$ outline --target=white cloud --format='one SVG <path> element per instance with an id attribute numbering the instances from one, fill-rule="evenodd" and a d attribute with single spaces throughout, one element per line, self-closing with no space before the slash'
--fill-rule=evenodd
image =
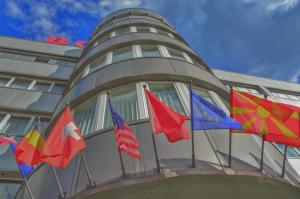
<path id="1" fill-rule="evenodd" d="M 294 75 L 291 77 L 289 81 L 295 83 L 300 83 L 300 69 L 296 71 L 295 71 Z"/>
<path id="2" fill-rule="evenodd" d="M 285 12 L 289 10 L 294 8 L 299 2 L 299 0 L 243 0 L 244 2 L 249 3 L 253 3 L 257 5 L 265 11 L 267 12 L 278 11 L 283 11 Z"/>
<path id="3" fill-rule="evenodd" d="M 6 5 L 7 7 L 7 11 L 9 12 L 10 16 L 17 17 L 24 17 L 24 15 L 22 11 L 15 2 L 11 1 L 8 1 Z"/>

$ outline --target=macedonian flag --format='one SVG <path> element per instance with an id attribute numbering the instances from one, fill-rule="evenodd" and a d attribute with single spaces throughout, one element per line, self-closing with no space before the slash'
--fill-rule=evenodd
<path id="1" fill-rule="evenodd" d="M 299 138 L 299 131 L 300 127 L 299 118 L 299 112 L 292 108 L 288 105 L 281 103 L 279 103 L 264 99 L 258 97 L 244 92 L 241 92 L 231 89 L 230 97 L 231 113 L 231 117 L 237 121 L 242 124 L 243 132 L 250 133 L 266 135 L 270 135 L 281 136 L 292 138 Z"/>
<path id="2" fill-rule="evenodd" d="M 35 127 L 28 132 L 23 139 L 16 147 L 14 154 L 18 163 L 24 163 L 24 162 L 28 165 L 32 166 L 37 165 L 40 161 L 40 159 L 41 151 L 43 147 L 45 142 L 40 133 L 41 131 L 41 123 L 39 119 L 38 119 L 36 123 Z"/>

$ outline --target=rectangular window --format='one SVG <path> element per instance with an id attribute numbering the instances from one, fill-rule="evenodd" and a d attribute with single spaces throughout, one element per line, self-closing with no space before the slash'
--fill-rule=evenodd
<path id="1" fill-rule="evenodd" d="M 14 88 L 23 89 L 27 89 L 31 83 L 33 81 L 21 79 L 16 79 L 11 83 L 11 87 Z"/>
<path id="2" fill-rule="evenodd" d="M 179 51 L 169 48 L 167 48 L 167 49 L 169 53 L 172 58 L 180 60 L 185 61 L 185 59 L 182 53 Z"/>
<path id="3" fill-rule="evenodd" d="M 129 47 L 124 47 L 113 51 L 112 62 L 112 63 L 128 59 L 133 58 L 133 54 L 131 46 Z"/>
<path id="4" fill-rule="evenodd" d="M 50 89 L 48 88 L 52 85 L 50 83 L 38 82 L 34 85 L 33 90 L 44 92 L 46 92 Z"/>
<path id="5" fill-rule="evenodd" d="M 90 69 L 89 73 L 93 71 L 98 68 L 100 68 L 105 65 L 106 57 L 104 54 L 103 56 L 100 56 L 102 57 L 96 59 L 96 60 L 91 63 L 89 69 Z"/>
<path id="6" fill-rule="evenodd" d="M 128 27 L 122 27 L 124 28 L 117 29 L 115 32 L 115 34 L 116 36 L 121 35 L 127 33 L 131 32 L 130 31 L 130 28 Z"/>
<path id="7" fill-rule="evenodd" d="M 150 28 L 148 27 L 141 26 L 137 26 L 137 28 L 136 26 L 137 32 L 144 33 L 149 33 L 150 32 Z"/>
<path id="8" fill-rule="evenodd" d="M 95 113 L 95 109 L 96 105 L 97 97 L 94 97 L 94 98 L 88 101 L 77 107 L 76 107 L 74 116 L 77 124 L 83 136 L 88 134 L 89 133 L 90 133 L 92 126 Z"/>
<path id="9" fill-rule="evenodd" d="M 25 129 L 28 124 L 31 118 L 21 117 L 12 116 L 3 127 L 0 131 L 6 134 L 10 134 L 15 135 L 22 136 L 26 133 L 25 130 Z"/>
<path id="10" fill-rule="evenodd" d="M 64 91 L 64 85 L 59 84 L 55 84 L 52 89 L 51 92 L 58 94 L 62 94 Z"/>
<path id="11" fill-rule="evenodd" d="M 159 50 L 157 46 L 153 45 L 141 45 L 142 56 L 145 57 L 159 57 L 161 56 Z"/>
<path id="12" fill-rule="evenodd" d="M 165 36 L 169 36 L 168 32 L 158 29 L 156 29 L 158 34 L 165 35 Z"/>
<path id="13" fill-rule="evenodd" d="M 124 119 L 127 122 L 135 121 L 139 118 L 137 94 L 135 85 L 129 85 L 131 86 L 126 86 L 112 90 L 111 97 L 111 101 L 114 108 Z M 111 113 L 107 102 L 105 113 L 104 128 L 113 126 L 112 125 Z"/>
<path id="14" fill-rule="evenodd" d="M 10 78 L 0 77 L 0 86 L 4 86 L 9 82 Z"/>
<path id="15" fill-rule="evenodd" d="M 174 87 L 173 84 L 149 84 L 149 87 L 150 91 L 164 103 L 174 110 L 180 113 L 185 114 L 184 108 Z"/>
<path id="16" fill-rule="evenodd" d="M 4 119 L 5 115 L 5 114 L 0 113 L 0 122 Z"/>
<path id="17" fill-rule="evenodd" d="M 103 35 L 98 41 L 99 45 L 100 44 L 104 42 L 109 39 L 110 39 L 110 33 L 106 33 L 108 34 Z"/>

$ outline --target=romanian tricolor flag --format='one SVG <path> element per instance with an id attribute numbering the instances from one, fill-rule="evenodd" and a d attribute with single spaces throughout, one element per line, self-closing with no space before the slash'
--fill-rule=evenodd
<path id="1" fill-rule="evenodd" d="M 28 165 L 32 166 L 37 165 L 40 161 L 40 155 L 45 141 L 44 140 L 41 136 L 41 123 L 39 119 L 38 119 L 34 128 L 27 133 L 23 139 L 17 146 L 14 153 L 17 161 L 18 163 L 22 163 L 24 162 Z"/>
<path id="2" fill-rule="evenodd" d="M 244 92 L 241 92 L 231 89 L 230 99 L 231 111 L 231 117 L 241 123 L 244 132 L 265 135 L 280 136 L 297 139 L 299 138 L 299 131 L 300 127 L 299 116 L 299 112 L 288 105 L 281 103 L 279 103 L 264 99 L 258 97 Z"/>

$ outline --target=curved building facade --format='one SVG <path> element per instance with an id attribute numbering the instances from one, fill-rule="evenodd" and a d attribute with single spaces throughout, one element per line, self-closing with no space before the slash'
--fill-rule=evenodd
<path id="1" fill-rule="evenodd" d="M 147 86 L 160 100 L 176 111 L 186 115 L 190 115 L 188 83 L 192 81 L 194 90 L 203 97 L 221 107 L 224 111 L 228 112 L 228 105 L 229 91 L 223 83 L 204 62 L 167 20 L 152 11 L 141 9 L 124 9 L 108 15 L 94 30 L 86 47 L 81 53 L 78 63 L 73 69 L 68 80 L 62 97 L 56 105 L 52 115 L 48 131 L 66 103 L 70 103 L 76 121 L 87 143 L 87 147 L 84 153 L 95 187 L 91 187 L 87 175 L 82 157 L 78 154 L 66 169 L 56 169 L 65 197 L 83 197 L 92 190 L 101 191 L 102 187 L 108 188 L 125 185 L 131 182 L 137 183 L 142 182 L 146 179 L 158 179 L 176 175 L 209 174 L 232 174 L 247 173 L 259 176 L 265 174 L 277 176 L 281 173 L 282 153 L 277 146 L 271 143 L 265 143 L 265 164 L 263 173 L 256 172 L 260 162 L 261 142 L 259 137 L 251 135 L 234 135 L 232 142 L 232 169 L 228 168 L 229 130 L 195 131 L 195 148 L 196 168 L 191 168 L 192 143 L 190 139 L 170 144 L 162 134 L 155 135 L 161 172 L 157 173 L 156 163 L 151 135 L 151 129 L 143 85 Z M 128 122 L 140 144 L 141 159 L 137 160 L 122 154 L 126 176 L 123 178 L 120 160 L 115 141 L 111 118 L 107 103 L 107 91 L 111 91 L 111 99 L 115 108 L 124 118 Z M 41 164 L 28 179 L 33 194 L 36 198 L 51 199 L 61 197 L 52 169 L 49 165 Z M 288 163 L 286 180 L 295 184 L 299 184 L 299 175 Z M 26 188 L 23 184 L 15 195 L 17 199 L 30 198 Z M 184 124 L 190 129 L 190 120 Z"/>

